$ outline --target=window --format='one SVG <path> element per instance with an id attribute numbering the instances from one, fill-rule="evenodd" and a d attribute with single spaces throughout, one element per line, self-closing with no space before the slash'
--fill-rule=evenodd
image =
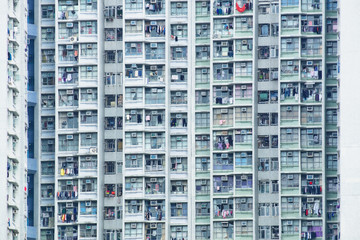
<path id="1" fill-rule="evenodd" d="M 282 174 L 281 177 L 281 186 L 282 190 L 283 190 L 287 188 L 298 188 L 299 186 L 299 174 Z"/>
<path id="2" fill-rule="evenodd" d="M 326 155 L 326 168 L 329 170 L 337 170 L 338 168 L 338 156 L 335 154 L 328 154 L 330 155 Z"/>
<path id="3" fill-rule="evenodd" d="M 210 37 L 210 24 L 196 24 L 196 38 L 199 39 L 205 39 Z"/>
<path id="4" fill-rule="evenodd" d="M 195 205 L 196 209 L 196 217 L 210 217 L 210 202 L 196 202 L 196 207 Z"/>
<path id="5" fill-rule="evenodd" d="M 185 113 L 171 113 L 170 118 L 170 127 L 181 128 L 186 128 L 187 126 L 188 119 L 187 118 L 187 114 Z"/>
<path id="6" fill-rule="evenodd" d="M 229 0 L 218 0 L 214 1 L 214 7 L 213 12 L 214 10 L 214 15 L 228 15 L 233 14 L 233 2 Z"/>
<path id="7" fill-rule="evenodd" d="M 150 1 L 152 0 L 146 0 L 145 3 L 145 10 L 147 15 L 154 15 L 165 14 L 165 10 L 167 6 L 165 5 L 166 1 L 164 0 Z"/>
<path id="8" fill-rule="evenodd" d="M 301 147 L 314 148 L 321 148 L 322 142 L 322 136 L 321 129 L 302 129 L 301 132 Z"/>
<path id="9" fill-rule="evenodd" d="M 58 83 L 61 84 L 73 84 L 78 82 L 78 68 L 76 67 L 59 67 L 58 70 Z"/>
<path id="10" fill-rule="evenodd" d="M 252 99 L 252 89 L 253 89 L 251 84 L 248 84 L 244 85 L 235 85 L 235 99 L 247 100 Z"/>
<path id="11" fill-rule="evenodd" d="M 163 110 L 146 110 L 145 115 L 145 126 L 149 127 L 164 126 L 165 124 L 165 111 Z M 138 109 L 137 111 L 139 111 Z M 184 123 L 183 121 L 182 123 Z"/>
<path id="12" fill-rule="evenodd" d="M 233 63 L 230 63 L 226 64 L 214 64 L 213 67 L 213 75 L 215 82 L 216 80 L 219 81 L 232 81 L 233 79 Z"/>
<path id="13" fill-rule="evenodd" d="M 322 118 L 322 107 L 320 106 L 308 106 L 306 107 L 301 107 L 301 124 L 321 124 Z"/>
<path id="14" fill-rule="evenodd" d="M 53 117 L 41 117 L 41 130 L 55 130 L 55 118 Z"/>
<path id="15" fill-rule="evenodd" d="M 290 235 L 298 236 L 299 232 L 299 226 L 300 228 L 299 222 L 301 221 L 297 220 L 283 220 L 282 223 L 282 234 L 287 236 Z"/>
<path id="16" fill-rule="evenodd" d="M 143 54 L 143 50 L 142 43 L 132 43 L 126 42 L 125 45 L 125 56 L 134 56 L 141 55 Z"/>
<path id="17" fill-rule="evenodd" d="M 91 88 L 85 89 L 83 88 L 79 91 L 81 91 L 81 102 L 97 102 L 97 88 Z"/>
<path id="18" fill-rule="evenodd" d="M 179 180 L 177 181 L 170 181 L 170 193 L 173 194 L 187 194 L 188 190 L 187 180 Z"/>
<path id="19" fill-rule="evenodd" d="M 59 106 L 78 106 L 78 96 L 79 94 L 78 90 L 59 90 Z"/>
<path id="20" fill-rule="evenodd" d="M 133 1 L 135 0 L 125 0 L 125 11 L 142 11 L 143 9 L 143 1 L 137 0 Z"/>
<path id="21" fill-rule="evenodd" d="M 234 223 L 233 221 L 230 221 L 226 222 L 214 222 L 213 225 L 213 239 L 234 239 L 234 235 L 233 237 L 234 231 Z"/>
<path id="22" fill-rule="evenodd" d="M 235 183 L 235 187 L 238 189 L 252 189 L 253 185 L 253 182 L 252 175 L 250 174 L 246 175 L 236 175 Z"/>
<path id="23" fill-rule="evenodd" d="M 303 11 L 307 11 L 311 12 L 316 11 L 321 11 L 322 9 L 322 0 L 302 0 L 301 3 L 301 10 Z"/>
<path id="24" fill-rule="evenodd" d="M 142 213 L 143 206 L 142 201 L 138 200 L 126 200 L 125 203 L 125 213 L 128 214 L 137 214 Z"/>
<path id="25" fill-rule="evenodd" d="M 270 193 L 270 182 L 268 181 L 259 181 L 259 193 Z"/>
<path id="26" fill-rule="evenodd" d="M 233 24 L 233 18 L 227 18 L 221 19 L 216 18 L 214 21 L 213 29 L 214 39 L 221 38 L 224 36 L 231 37 L 233 36 L 234 29 Z"/>
<path id="27" fill-rule="evenodd" d="M 299 117 L 299 113 L 298 108 L 299 110 L 298 106 L 281 106 L 280 115 L 281 122 L 290 121 L 298 121 Z"/>
<path id="28" fill-rule="evenodd" d="M 196 1 L 196 16 L 209 16 L 210 14 L 210 2 L 208 1 L 201 1 L 203 2 L 198 1 L 197 3 Z"/>
<path id="29" fill-rule="evenodd" d="M 87 12 L 96 12 L 97 8 L 97 0 L 80 0 L 80 11 Z"/>
<path id="30" fill-rule="evenodd" d="M 55 18 L 55 6 L 53 5 L 42 5 L 41 8 L 41 18 L 45 20 L 45 19 L 48 20 L 54 20 Z"/>
<path id="31" fill-rule="evenodd" d="M 326 10 L 329 11 L 336 11 L 338 6 L 338 4 L 337 0 L 326 0 Z"/>
<path id="32" fill-rule="evenodd" d="M 142 237 L 143 235 L 143 228 L 142 223 L 125 223 L 125 233 L 124 231 L 125 238 L 131 238 Z M 131 0 L 126 0 L 129 1 Z"/>
<path id="33" fill-rule="evenodd" d="M 252 31 L 253 29 L 253 18 L 251 17 L 237 17 L 235 18 L 236 24 L 235 26 L 237 31 Z"/>
<path id="34" fill-rule="evenodd" d="M 125 154 L 125 168 L 142 168 L 143 166 L 143 155 L 140 154 L 134 155 L 135 154 L 131 155 L 127 154 L 126 156 Z"/>
<path id="35" fill-rule="evenodd" d="M 59 145 L 59 151 L 78 151 L 79 140 L 79 136 L 77 134 L 75 135 L 59 135 L 58 139 Z"/>
<path id="36" fill-rule="evenodd" d="M 245 122 L 252 122 L 252 108 L 250 107 L 236 107 L 235 110 L 235 117 L 236 121 Z"/>
<path id="37" fill-rule="evenodd" d="M 281 144 L 298 144 L 299 140 L 299 129 L 295 128 L 282 128 L 280 131 L 280 138 Z"/>
<path id="38" fill-rule="evenodd" d="M 213 46 L 214 58 L 228 58 L 228 57 L 232 58 L 234 54 L 234 50 L 233 41 L 214 41 Z"/>
<path id="39" fill-rule="evenodd" d="M 80 34 L 83 35 L 96 35 L 97 33 L 97 21 L 89 21 L 85 22 L 83 21 L 81 22 L 80 23 Z"/>
<path id="40" fill-rule="evenodd" d="M 286 75 L 298 75 L 299 71 L 299 61 L 281 61 L 281 74 L 285 76 Z"/>
<path id="41" fill-rule="evenodd" d="M 234 176 L 228 175 L 230 176 L 214 176 L 213 179 L 213 190 L 215 194 L 218 193 L 233 193 L 234 183 Z M 247 181 L 247 178 L 246 179 Z"/>
<path id="42" fill-rule="evenodd" d="M 53 199 L 54 197 L 54 185 L 52 184 L 41 184 L 41 198 L 44 199 Z"/>
<path id="43" fill-rule="evenodd" d="M 143 179 L 138 177 L 139 178 L 133 177 L 131 178 L 125 178 L 125 191 L 142 191 L 143 189 Z"/>
<path id="44" fill-rule="evenodd" d="M 80 47 L 81 51 L 80 51 L 82 59 L 83 57 L 90 58 L 96 58 L 97 56 L 97 44 L 95 43 L 88 43 L 86 44 L 80 44 Z"/>
<path id="45" fill-rule="evenodd" d="M 53 49 L 49 49 L 47 50 L 41 50 L 41 55 L 42 63 L 45 64 L 50 64 L 55 63 L 55 50 Z"/>
<path id="46" fill-rule="evenodd" d="M 55 84 L 55 72 L 41 72 L 41 80 L 42 86 L 54 86 Z"/>
<path id="47" fill-rule="evenodd" d="M 213 161 L 214 167 L 213 165 L 213 170 L 233 170 L 234 166 L 233 159 L 233 154 L 229 153 L 231 154 L 214 154 L 213 157 Z"/>
<path id="48" fill-rule="evenodd" d="M 141 132 L 126 132 L 125 135 L 125 146 L 142 146 L 143 144 L 143 133 Z"/>
<path id="49" fill-rule="evenodd" d="M 204 172 L 209 171 L 210 167 L 210 158 L 206 157 L 198 157 L 196 158 L 195 159 L 195 164 L 196 172 Z"/>
<path id="50" fill-rule="evenodd" d="M 322 238 L 323 236 L 323 224 L 321 220 L 311 220 L 307 221 L 305 220 L 301 221 L 301 230 L 302 232 L 306 232 L 310 234 L 310 235 L 314 235 L 317 238 Z"/>
<path id="51" fill-rule="evenodd" d="M 298 197 L 282 197 L 281 200 L 281 211 L 284 213 L 291 213 L 298 212 L 299 210 L 300 202 L 300 198 Z"/>
<path id="52" fill-rule="evenodd" d="M 281 26 L 283 30 L 292 29 L 298 29 L 299 27 L 299 16 L 297 15 L 282 15 L 281 18 Z"/>
<path id="53" fill-rule="evenodd" d="M 88 202 L 81 201 L 80 204 L 80 215 L 88 215 L 86 216 L 93 215 L 97 216 L 97 202 L 95 201 L 86 201 Z"/>
<path id="54" fill-rule="evenodd" d="M 81 189 L 80 187 L 80 192 L 96 192 L 97 188 L 97 179 L 87 178 L 89 179 L 81 179 L 80 182 L 81 186 L 80 184 Z"/>
<path id="55" fill-rule="evenodd" d="M 195 149 L 198 150 L 209 150 L 210 148 L 210 136 L 208 135 L 196 135 L 195 140 Z"/>
<path id="56" fill-rule="evenodd" d="M 326 132 L 326 146 L 329 147 L 337 147 L 338 145 L 338 139 L 337 132 L 335 131 L 333 132 Z"/>
<path id="57" fill-rule="evenodd" d="M 318 56 L 322 54 L 322 38 L 302 38 L 301 41 L 301 56 L 304 57 L 313 57 Z"/>
<path id="58" fill-rule="evenodd" d="M 145 133 L 145 149 L 149 150 L 152 149 L 164 149 L 165 147 L 165 134 L 161 132 L 153 132 L 151 133 Z"/>
<path id="59" fill-rule="evenodd" d="M 188 3 L 186 2 L 171 2 L 171 16 L 187 16 L 188 10 Z"/>
<path id="60" fill-rule="evenodd" d="M 242 144 L 251 145 L 252 143 L 252 130 L 250 129 L 239 129 L 235 131 L 235 142 L 238 143 Z"/>
<path id="61" fill-rule="evenodd" d="M 279 239 L 279 227 L 277 226 L 259 226 L 259 239 Z"/>
<path id="62" fill-rule="evenodd" d="M 170 234 L 171 238 L 177 239 L 188 240 L 188 227 L 186 226 L 170 226 Z"/>
<path id="63" fill-rule="evenodd" d="M 145 37 L 148 38 L 157 37 L 155 38 L 161 37 L 165 37 L 165 21 L 145 21 Z"/>
<path id="64" fill-rule="evenodd" d="M 165 93 L 164 88 L 145 88 L 145 104 L 165 104 Z"/>
<path id="65" fill-rule="evenodd" d="M 77 129 L 78 127 L 78 112 L 59 112 L 59 128 L 62 129 Z M 47 124 L 49 127 L 49 122 Z M 48 118 L 47 120 L 49 120 Z M 51 122 L 50 123 L 51 125 Z"/>
<path id="66" fill-rule="evenodd" d="M 172 104 L 187 104 L 187 91 L 171 91 L 170 97 L 171 103 Z"/>
<path id="67" fill-rule="evenodd" d="M 196 189 L 196 195 L 208 195 L 210 192 L 210 180 L 208 179 L 199 179 L 195 181 Z M 210 163 L 210 160 L 209 161 Z"/>
<path id="68" fill-rule="evenodd" d="M 81 147 L 96 147 L 97 145 L 97 133 L 82 133 L 81 135 L 80 133 L 81 141 Z"/>
<path id="69" fill-rule="evenodd" d="M 252 39 L 244 39 L 240 40 L 235 40 L 235 48 L 236 54 L 252 54 L 253 46 L 253 44 Z M 247 62 L 250 64 L 251 64 L 251 62 Z"/>
<path id="70" fill-rule="evenodd" d="M 213 199 L 213 204 L 214 204 L 213 208 L 215 213 L 214 214 L 214 218 L 220 218 L 224 219 L 233 218 L 234 208 L 234 199 L 230 198 L 228 199 Z"/>
<path id="71" fill-rule="evenodd" d="M 165 169 L 165 156 L 163 155 L 158 154 L 156 155 L 145 155 L 145 171 L 150 172 L 164 171 Z"/>
<path id="72" fill-rule="evenodd" d="M 112 175 L 116 174 L 116 162 L 104 162 L 104 174 L 107 175 Z"/>
<path id="73" fill-rule="evenodd" d="M 165 73 L 165 66 L 163 65 L 152 65 L 150 66 L 146 65 L 145 68 L 145 72 L 146 82 L 149 83 L 164 83 Z M 184 78 L 185 80 L 185 75 Z"/>
<path id="74" fill-rule="evenodd" d="M 44 176 L 49 176 L 54 175 L 55 171 L 55 163 L 52 161 L 47 161 L 45 162 L 41 162 L 41 175 Z"/>
<path id="75" fill-rule="evenodd" d="M 142 101 L 143 97 L 143 88 L 137 87 L 138 88 L 133 87 L 135 88 L 125 88 L 125 101 L 130 102 L 138 101 Z"/>
<path id="76" fill-rule="evenodd" d="M 233 132 L 231 131 L 214 131 L 213 134 L 213 139 L 214 149 L 219 150 L 228 150 L 233 148 L 234 141 L 233 138 Z M 236 139 L 234 140 L 237 142 L 249 142 L 249 139 L 251 143 L 252 133 L 248 134 L 244 134 L 244 136 L 238 136 L 240 137 L 235 136 Z"/>
<path id="77" fill-rule="evenodd" d="M 216 104 L 223 104 L 221 105 L 233 104 L 234 101 L 233 96 L 233 89 L 232 87 L 222 86 L 214 86 L 213 89 L 213 103 Z M 224 114 L 226 111 L 227 110 L 223 110 Z"/>
<path id="78" fill-rule="evenodd" d="M 210 125 L 210 113 L 206 112 L 202 112 L 204 113 L 195 113 L 195 126 L 198 127 L 209 127 Z"/>
<path id="79" fill-rule="evenodd" d="M 81 66 L 80 69 L 80 76 L 82 80 L 90 80 L 97 79 L 98 75 L 98 66 Z"/>
<path id="80" fill-rule="evenodd" d="M 165 224 L 163 223 L 155 223 L 157 224 L 149 223 L 145 223 L 145 238 L 148 239 L 158 240 L 162 240 L 164 239 L 165 231 Z M 154 229 L 155 228 L 157 229 Z"/>
<path id="81" fill-rule="evenodd" d="M 235 232 L 236 236 L 246 236 L 251 237 L 253 234 L 253 221 L 249 220 L 245 220 L 247 221 L 235 221 Z"/>
<path id="82" fill-rule="evenodd" d="M 41 42 L 54 42 L 55 40 L 55 28 L 51 27 L 46 27 L 48 28 L 41 28 Z"/>
<path id="83" fill-rule="evenodd" d="M 259 24 L 259 37 L 266 37 L 270 36 L 270 25 L 268 24 Z"/>
<path id="84" fill-rule="evenodd" d="M 326 100 L 329 101 L 336 102 L 337 100 L 337 87 L 335 86 L 331 86 L 333 87 L 326 87 Z"/>
<path id="85" fill-rule="evenodd" d="M 171 166 L 170 170 L 173 171 L 182 172 L 186 172 L 188 167 L 187 160 L 187 158 L 185 157 L 175 157 L 170 159 L 171 161 Z"/>
<path id="86" fill-rule="evenodd" d="M 238 152 L 236 153 L 235 154 L 235 166 L 252 166 L 252 152 Z"/>
<path id="87" fill-rule="evenodd" d="M 326 67 L 326 78 L 332 79 L 336 79 L 338 76 L 338 68 L 337 64 L 327 64 Z M 334 53 L 335 55 L 338 53 Z M 328 48 L 327 49 L 328 51 Z M 336 50 L 337 52 L 337 49 Z"/>
<path id="88" fill-rule="evenodd" d="M 281 49 L 282 53 L 286 53 L 297 52 L 299 51 L 299 38 L 282 38 L 281 41 Z"/>
<path id="89" fill-rule="evenodd" d="M 196 60 L 209 60 L 210 58 L 210 52 L 211 54 L 210 46 L 196 46 Z M 202 73 L 206 74 L 208 72 L 202 71 L 201 72 Z M 199 73 L 200 74 L 200 71 Z"/>
<path id="90" fill-rule="evenodd" d="M 213 122 L 214 126 L 233 126 L 233 109 L 221 109 L 217 108 L 213 110 L 214 117 L 213 118 Z"/>
<path id="91" fill-rule="evenodd" d="M 258 103 L 261 104 L 273 104 L 278 102 L 278 91 L 258 91 Z"/>
<path id="92" fill-rule="evenodd" d="M 281 0 L 281 6 L 284 7 L 298 7 L 299 5 L 299 0 Z"/>
<path id="93" fill-rule="evenodd" d="M 187 203 L 170 203 L 171 211 L 171 217 L 187 217 Z"/>
<path id="94" fill-rule="evenodd" d="M 145 59 L 165 59 L 165 43 L 145 43 Z"/>
<path id="95" fill-rule="evenodd" d="M 259 203 L 259 216 L 279 216 L 279 208 L 278 203 Z"/>
<path id="96" fill-rule="evenodd" d="M 188 145 L 187 136 L 185 135 L 178 135 L 174 136 L 170 136 L 170 148 L 173 150 L 186 150 Z"/>
<path id="97" fill-rule="evenodd" d="M 58 38 L 61 39 L 67 39 L 72 37 L 76 40 L 77 39 L 78 31 L 78 23 L 74 22 L 76 23 L 66 24 L 68 23 L 59 23 L 58 32 Z M 54 31 L 55 33 L 55 30 Z"/>
<path id="98" fill-rule="evenodd" d="M 188 72 L 186 68 L 180 68 L 176 69 L 170 69 L 171 78 L 171 82 L 179 82 L 177 83 L 187 82 L 188 76 Z"/>
<path id="99" fill-rule="evenodd" d="M 281 168 L 284 169 L 288 168 L 289 167 L 298 167 L 299 165 L 299 152 L 295 151 L 287 151 L 289 152 L 282 151 L 281 154 Z"/>
<path id="100" fill-rule="evenodd" d="M 97 111 L 93 111 L 95 110 L 91 111 L 81 111 L 80 114 L 80 123 L 83 124 L 97 124 Z"/>
<path id="101" fill-rule="evenodd" d="M 170 52 L 171 56 L 171 60 L 187 60 L 187 47 L 177 46 L 179 47 L 171 47 Z"/>
<path id="102" fill-rule="evenodd" d="M 125 23 L 125 33 L 128 34 L 135 34 L 142 33 L 143 29 L 143 21 L 130 20 L 126 20 Z"/>
<path id="103" fill-rule="evenodd" d="M 187 24 L 172 24 L 171 27 L 170 31 L 171 35 L 175 40 L 176 42 L 177 40 L 178 39 L 186 39 L 188 36 L 188 29 Z"/>
<path id="104" fill-rule="evenodd" d="M 105 55 L 104 59 L 105 63 L 115 63 L 116 57 L 116 51 L 110 50 L 112 51 L 105 51 L 104 55 L 105 53 Z"/>

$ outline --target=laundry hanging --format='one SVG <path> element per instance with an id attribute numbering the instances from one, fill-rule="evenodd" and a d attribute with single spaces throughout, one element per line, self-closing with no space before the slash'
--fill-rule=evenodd
<path id="1" fill-rule="evenodd" d="M 246 4 L 243 5 L 243 7 L 240 7 L 238 3 L 236 3 L 236 8 L 238 12 L 243 13 L 246 9 Z"/>

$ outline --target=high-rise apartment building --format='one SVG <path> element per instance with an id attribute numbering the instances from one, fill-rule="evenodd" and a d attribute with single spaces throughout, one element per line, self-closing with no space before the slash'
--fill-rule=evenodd
<path id="1" fill-rule="evenodd" d="M 132 239 L 170 240 L 189 239 L 304 239 L 330 240 L 339 238 L 339 220 L 337 136 L 337 84 L 338 62 L 337 0 L 63 0 L 37 0 L 34 5 L 34 23 L 38 27 L 33 46 L 35 59 L 33 89 L 38 95 L 33 104 L 33 149 L 31 159 L 37 159 L 38 168 L 29 180 L 33 185 L 34 201 L 32 216 L 38 239 L 81 240 L 105 239 L 109 240 Z"/>
<path id="2" fill-rule="evenodd" d="M 1 101 L 0 114 L 2 121 L 0 129 L 1 157 L 0 170 L 1 168 L 0 187 L 1 191 L 0 198 L 1 217 L 0 224 L 0 231 L 1 239 L 26 239 L 27 233 L 26 234 L 27 216 L 27 142 L 28 117 L 26 113 L 27 105 L 27 85 L 28 81 L 27 70 L 28 59 L 27 38 L 28 28 L 27 23 L 28 9 L 17 0 L 3 1 L 0 11 L 1 33 L 0 35 L 2 59 L 0 65 L 0 71 L 2 74 L 0 89 Z"/>

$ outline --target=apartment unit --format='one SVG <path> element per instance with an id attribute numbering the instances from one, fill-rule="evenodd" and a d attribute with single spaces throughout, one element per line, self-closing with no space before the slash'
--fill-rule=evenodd
<path id="1" fill-rule="evenodd" d="M 35 2 L 35 22 L 38 27 L 38 36 L 35 41 L 35 55 L 37 59 L 35 66 L 35 88 L 38 104 L 34 107 L 35 133 L 34 154 L 39 163 L 35 183 L 35 200 L 39 203 L 34 206 L 34 220 L 37 227 L 37 239 L 57 239 L 61 240 L 90 239 L 102 239 L 113 240 L 121 238 L 122 218 L 121 200 L 122 190 L 121 180 L 122 154 L 122 125 L 121 108 L 122 96 L 121 81 L 122 65 L 118 62 L 122 61 L 122 10 L 121 1 L 73 0 L 40 0 Z"/>
<path id="2" fill-rule="evenodd" d="M 0 71 L 5 74 L 1 82 L 1 117 L 2 121 L 1 128 L 1 173 L 0 188 L 2 192 L 0 201 L 2 217 L 0 221 L 0 233 L 3 239 L 26 239 L 26 232 L 27 218 L 27 127 L 28 129 L 26 112 L 27 106 L 27 63 L 28 59 L 27 38 L 27 16 L 28 12 L 27 7 L 15 0 L 11 0 L 3 3 L 2 9 L 0 10 L 1 32 L 1 52 L 3 57 L 0 66 Z"/>
<path id="3" fill-rule="evenodd" d="M 280 1 L 223 0 L 199 1 L 171 0 L 124 0 L 124 61 L 123 102 L 124 132 L 123 204 L 124 210 L 123 239 L 281 239 L 337 239 L 339 235 L 339 211 L 337 162 L 337 75 L 338 71 L 337 44 L 337 0 L 284 0 Z"/>

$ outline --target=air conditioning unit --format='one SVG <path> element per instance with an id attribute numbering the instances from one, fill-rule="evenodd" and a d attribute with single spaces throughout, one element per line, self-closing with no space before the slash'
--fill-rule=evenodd
<path id="1" fill-rule="evenodd" d="M 248 89 L 247 88 L 247 86 L 245 85 L 241 85 L 241 89 L 244 90 Z"/>
<path id="2" fill-rule="evenodd" d="M 182 204 L 181 203 L 177 203 L 176 206 L 176 208 L 182 208 Z"/>
<path id="3" fill-rule="evenodd" d="M 87 49 L 92 49 L 93 45 L 92 47 L 92 44 L 87 44 Z"/>
<path id="4" fill-rule="evenodd" d="M 307 202 L 310 203 L 314 202 L 314 198 L 307 198 Z"/>
<path id="5" fill-rule="evenodd" d="M 85 24 L 89 27 L 90 27 L 92 26 L 92 22 L 87 22 L 87 24 Z"/>
<path id="6" fill-rule="evenodd" d="M 292 129 L 286 129 L 286 133 L 288 134 L 292 134 Z"/>
<path id="7" fill-rule="evenodd" d="M 88 72 L 91 72 L 92 71 L 92 67 L 89 66 L 86 68 Z"/>
<path id="8" fill-rule="evenodd" d="M 86 157 L 85 158 L 86 161 L 89 161 L 93 158 L 88 156 Z"/>
<path id="9" fill-rule="evenodd" d="M 67 90 L 66 89 L 66 94 L 69 95 L 73 95 L 74 93 L 75 92 L 71 89 Z"/>
<path id="10" fill-rule="evenodd" d="M 136 229 L 137 228 L 137 224 L 135 223 L 131 223 L 131 227 L 132 229 Z"/>
<path id="11" fill-rule="evenodd" d="M 150 70 L 154 71 L 157 70 L 157 66 L 150 66 Z"/>
<path id="12" fill-rule="evenodd" d="M 223 153 L 222 155 L 221 153 L 221 158 L 228 158 L 228 154 L 227 153 Z"/>
<path id="13" fill-rule="evenodd" d="M 177 8 L 182 8 L 182 3 L 177 3 L 176 7 L 177 5 Z"/>
<path id="14" fill-rule="evenodd" d="M 228 226 L 228 222 L 223 222 L 221 223 L 222 227 L 227 228 Z"/>
<path id="15" fill-rule="evenodd" d="M 221 176 L 221 181 L 228 181 L 228 177 L 226 176 Z"/>
<path id="16" fill-rule="evenodd" d="M 207 74 L 208 73 L 208 69 L 202 69 L 202 74 Z"/>
<path id="17" fill-rule="evenodd" d="M 291 152 L 287 152 L 287 157 L 292 157 L 293 155 L 293 153 Z"/>
<path id="18" fill-rule="evenodd" d="M 286 43 L 290 44 L 291 42 L 292 44 L 292 39 L 286 39 Z"/>
<path id="19" fill-rule="evenodd" d="M 87 116 L 91 116 L 92 115 L 92 111 L 86 111 L 85 115 Z"/>
<path id="20" fill-rule="evenodd" d="M 244 197 L 242 200 L 241 198 L 241 203 L 246 203 L 246 199 Z"/>
<path id="21" fill-rule="evenodd" d="M 288 84 L 286 85 L 288 88 L 292 88 L 293 86 L 293 84 Z"/>
<path id="22" fill-rule="evenodd" d="M 241 226 L 247 226 L 247 222 L 246 221 L 242 221 L 241 224 Z"/>
<path id="23" fill-rule="evenodd" d="M 207 231 L 207 227 L 206 226 L 202 226 L 201 229 L 201 231 Z"/>
<path id="24" fill-rule="evenodd" d="M 207 7 L 207 2 L 202 2 L 202 7 Z"/>
<path id="25" fill-rule="evenodd" d="M 66 207 L 70 207 L 69 208 L 73 207 L 73 203 L 72 202 L 68 202 L 67 204 L 66 202 Z M 72 184 L 71 183 L 71 185 L 72 185 Z"/>
<path id="26" fill-rule="evenodd" d="M 227 47 L 228 46 L 228 42 L 221 42 L 221 46 Z"/>
<path id="27" fill-rule="evenodd" d="M 221 113 L 228 113 L 228 109 L 221 109 Z"/>
<path id="28" fill-rule="evenodd" d="M 177 25 L 176 29 L 177 27 L 177 30 L 182 30 L 183 28 L 183 26 L 181 25 Z"/>
<path id="29" fill-rule="evenodd" d="M 150 182 L 157 182 L 157 178 L 150 178 Z"/>
<path id="30" fill-rule="evenodd" d="M 68 50 L 72 50 L 74 48 L 73 45 L 66 45 L 66 49 Z"/>
<path id="31" fill-rule="evenodd" d="M 227 23 L 227 19 L 222 19 L 222 23 L 226 24 Z"/>
<path id="32" fill-rule="evenodd" d="M 137 133 L 131 133 L 131 137 L 137 137 Z"/>
<path id="33" fill-rule="evenodd" d="M 247 112 L 247 108 L 241 108 L 241 112 L 245 112 L 243 113 Z"/>
<path id="34" fill-rule="evenodd" d="M 53 99 L 55 98 L 54 95 L 48 95 L 48 99 L 52 100 Z"/>
<path id="35" fill-rule="evenodd" d="M 54 144 L 54 140 L 48 140 L 48 144 Z"/>
<path id="36" fill-rule="evenodd" d="M 74 139 L 73 135 L 67 135 L 66 138 L 68 140 L 73 140 Z"/>
<path id="37" fill-rule="evenodd" d="M 131 20 L 130 25 L 135 26 L 136 25 L 136 21 L 132 21 Z"/>
<path id="38" fill-rule="evenodd" d="M 131 178 L 130 181 L 132 183 L 134 183 L 138 180 L 135 178 Z"/>
<path id="39" fill-rule="evenodd" d="M 92 137 L 92 135 L 90 134 L 86 134 L 86 139 L 91 139 Z"/>
<path id="40" fill-rule="evenodd" d="M 307 60 L 306 65 L 309 66 L 313 65 L 313 61 L 308 61 Z"/>
<path id="41" fill-rule="evenodd" d="M 222 68 L 224 69 L 228 68 L 228 64 L 222 64 Z"/>
<path id="42" fill-rule="evenodd" d="M 306 178 L 308 180 L 313 180 L 314 179 L 314 175 L 307 175 Z"/>
<path id="43" fill-rule="evenodd" d="M 242 44 L 245 45 L 249 44 L 248 43 L 248 40 L 242 40 Z"/>
<path id="44" fill-rule="evenodd" d="M 243 180 L 247 180 L 249 178 L 245 175 L 242 175 L 241 178 Z"/>
<path id="45" fill-rule="evenodd" d="M 97 154 L 97 148 L 90 148 L 89 150 L 90 154 Z"/>
<path id="46" fill-rule="evenodd" d="M 312 112 L 313 111 L 313 107 L 308 107 L 306 108 L 307 112 Z"/>
<path id="47" fill-rule="evenodd" d="M 292 198 L 288 198 L 288 202 L 291 203 L 295 202 L 294 201 L 294 199 Z"/>
<path id="48" fill-rule="evenodd" d="M 208 25 L 204 24 L 203 26 L 202 24 L 202 29 L 208 29 Z"/>
<path id="49" fill-rule="evenodd" d="M 181 181 L 177 181 L 176 184 L 178 186 L 182 186 L 182 182 Z"/>
<path id="50" fill-rule="evenodd" d="M 226 86 L 222 86 L 221 89 L 221 91 L 228 91 L 228 87 Z"/>
<path id="51" fill-rule="evenodd" d="M 66 161 L 69 162 L 73 161 L 75 159 L 72 157 L 66 157 Z"/>
<path id="52" fill-rule="evenodd" d="M 136 48 L 136 43 L 131 43 L 131 48 Z"/>
<path id="53" fill-rule="evenodd" d="M 176 52 L 182 52 L 182 48 L 176 48 L 176 50 L 175 48 Z"/>
<path id="54" fill-rule="evenodd" d="M 151 133 L 151 137 L 157 137 L 157 133 Z"/>
<path id="55" fill-rule="evenodd" d="M 156 206 L 157 205 L 157 201 L 150 201 L 150 205 L 152 206 Z"/>
<path id="56" fill-rule="evenodd" d="M 158 89 L 156 88 L 152 88 L 152 93 L 157 93 L 158 91 Z"/>
<path id="57" fill-rule="evenodd" d="M 286 225 L 293 225 L 293 221 L 288 221 L 287 220 Z"/>
<path id="58" fill-rule="evenodd" d="M 294 65 L 293 64 L 293 61 L 287 61 L 287 65 L 290 66 Z"/>
<path id="59" fill-rule="evenodd" d="M 67 115 L 67 117 L 74 117 L 74 112 L 68 112 Z"/>
<path id="60" fill-rule="evenodd" d="M 92 0 L 86 0 L 87 5 L 88 4 L 92 4 Z"/>
<path id="61" fill-rule="evenodd" d="M 152 21 L 151 20 L 150 25 L 157 25 L 157 21 Z"/>
<path id="62" fill-rule="evenodd" d="M 47 33 L 52 33 L 53 31 L 53 29 L 51 28 L 47 28 Z"/>
<path id="63" fill-rule="evenodd" d="M 333 224 L 332 227 L 333 229 L 337 229 L 338 228 L 338 224 Z"/>
<path id="64" fill-rule="evenodd" d="M 291 180 L 295 178 L 294 177 L 293 175 L 287 175 L 287 179 Z"/>
<path id="65" fill-rule="evenodd" d="M 91 206 L 91 202 L 90 201 L 86 201 L 85 204 L 85 206 Z"/>
<path id="66" fill-rule="evenodd" d="M 151 43 L 150 46 L 152 48 L 157 48 L 157 43 Z"/>
<path id="67" fill-rule="evenodd" d="M 221 202 L 223 204 L 227 204 L 228 202 L 228 200 L 226 199 L 222 199 Z"/>
<path id="68" fill-rule="evenodd" d="M 66 68 L 66 72 L 74 72 L 74 68 L 70 67 L 68 68 Z"/>
<path id="69" fill-rule="evenodd" d="M 182 117 L 182 114 L 176 114 L 176 118 L 179 119 L 183 118 Z"/>
<path id="70" fill-rule="evenodd" d="M 208 48 L 206 47 L 202 47 L 201 51 L 203 52 L 207 52 L 208 50 Z"/>
<path id="71" fill-rule="evenodd" d="M 151 223 L 150 226 L 151 229 L 156 229 L 157 228 L 157 224 L 155 223 Z"/>
<path id="72" fill-rule="evenodd" d="M 241 22 L 247 22 L 247 18 L 241 18 Z"/>
<path id="73" fill-rule="evenodd" d="M 240 62 L 240 65 L 242 68 L 246 67 L 247 64 L 242 62 L 241 64 Z"/>
<path id="74" fill-rule="evenodd" d="M 156 0 L 150 0 L 150 3 L 156 3 L 158 1 Z"/>
<path id="75" fill-rule="evenodd" d="M 93 93 L 92 89 L 88 89 L 85 91 L 89 94 L 92 94 Z"/>
<path id="76" fill-rule="evenodd" d="M 73 28 L 73 23 L 66 23 L 66 27 L 69 28 Z"/>
<path id="77" fill-rule="evenodd" d="M 46 211 L 48 212 L 52 212 L 53 211 L 52 207 L 46 207 Z"/>
<path id="78" fill-rule="evenodd" d="M 312 152 L 307 152 L 307 157 L 313 157 L 314 155 L 314 153 Z"/>

